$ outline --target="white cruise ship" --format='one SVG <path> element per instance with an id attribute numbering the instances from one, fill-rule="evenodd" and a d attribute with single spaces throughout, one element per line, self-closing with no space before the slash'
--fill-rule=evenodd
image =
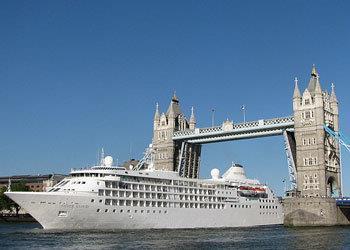
<path id="1" fill-rule="evenodd" d="M 283 220 L 282 205 L 272 191 L 265 185 L 261 184 L 256 180 L 247 179 L 242 166 L 234 163 L 221 177 L 217 168 L 211 171 L 212 179 L 191 179 L 179 177 L 177 172 L 156 171 L 151 169 L 136 171 L 112 166 L 113 158 L 108 155 L 100 166 L 95 166 L 88 169 L 72 170 L 69 176 L 50 189 L 46 192 L 6 192 L 5 194 L 17 203 L 33 216 L 45 229 L 137 229 L 160 228 L 203 228 L 226 227 L 241 227 L 278 224 L 282 224 Z"/>

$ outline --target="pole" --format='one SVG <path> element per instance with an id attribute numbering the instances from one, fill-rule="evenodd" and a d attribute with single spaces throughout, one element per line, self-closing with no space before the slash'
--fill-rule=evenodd
<path id="1" fill-rule="evenodd" d="M 214 123 L 215 113 L 215 109 L 214 108 L 210 111 L 212 111 L 212 118 L 211 116 L 212 120 L 212 125 L 211 123 L 212 127 L 214 127 Z"/>
<path id="2" fill-rule="evenodd" d="M 246 116 L 245 109 L 245 105 L 242 105 L 241 107 L 243 115 L 243 120 L 245 124 L 246 121 Z"/>

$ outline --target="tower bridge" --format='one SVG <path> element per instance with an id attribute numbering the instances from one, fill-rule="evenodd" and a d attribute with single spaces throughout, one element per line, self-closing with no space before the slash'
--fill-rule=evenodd
<path id="1" fill-rule="evenodd" d="M 179 131 L 174 132 L 173 137 L 173 141 L 185 141 L 188 143 L 196 143 L 200 144 L 221 142 L 234 140 L 254 138 L 261 137 L 277 135 L 282 135 L 284 131 L 294 131 L 294 119 L 293 115 L 288 117 L 277 118 L 271 119 L 263 119 L 255 121 L 239 123 L 235 124 L 231 121 L 226 121 L 220 126 L 216 126 L 205 128 L 198 128 Z"/>
<path id="2" fill-rule="evenodd" d="M 325 225 L 350 223 L 339 214 L 334 197 L 342 197 L 341 182 L 340 151 L 338 137 L 333 135 L 339 134 L 339 117 L 338 102 L 333 83 L 330 93 L 321 88 L 319 74 L 313 65 L 307 89 L 301 94 L 298 84 L 298 78 L 294 82 L 295 86 L 292 99 L 293 107 L 293 116 L 238 123 L 227 121 L 223 122 L 221 126 L 214 126 L 206 128 L 197 128 L 193 107 L 189 120 L 181 111 L 178 98 L 174 95 L 166 112 L 160 113 L 158 103 L 155 111 L 152 145 L 152 149 L 147 151 L 147 155 L 151 156 L 154 169 L 168 171 L 178 171 L 181 176 L 191 178 L 198 178 L 201 158 L 201 148 L 203 144 L 270 136 L 283 135 L 292 190 L 284 201 L 285 215 L 285 224 L 292 225 Z M 325 129 L 325 123 L 334 134 Z M 141 163 L 148 163 L 142 159 Z"/>

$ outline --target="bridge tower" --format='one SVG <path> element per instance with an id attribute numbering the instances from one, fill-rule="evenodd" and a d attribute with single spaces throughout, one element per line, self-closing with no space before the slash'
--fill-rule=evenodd
<path id="1" fill-rule="evenodd" d="M 191 111 L 191 116 L 189 122 L 181 111 L 179 103 L 179 100 L 174 93 L 167 111 L 168 112 L 160 114 L 158 105 L 157 103 L 154 119 L 153 138 L 152 142 L 153 158 L 153 165 L 155 170 L 172 171 L 180 171 L 179 166 L 184 166 L 183 170 L 180 174 L 183 176 L 193 178 L 197 178 L 199 169 L 201 149 L 201 145 L 187 143 L 183 144 L 178 141 L 173 141 L 173 136 L 174 132 L 187 130 L 188 129 L 195 129 L 196 122 L 193 107 Z"/>
<path id="2" fill-rule="evenodd" d="M 295 87 L 293 97 L 294 125 L 295 151 L 295 156 L 294 160 L 296 175 L 296 192 L 290 192 L 284 200 L 284 224 L 290 226 L 318 226 L 341 225 L 349 225 L 349 214 L 345 213 L 337 206 L 334 197 L 341 197 L 341 180 L 340 157 L 339 145 L 338 141 L 325 132 L 324 126 L 326 125 L 336 132 L 339 132 L 339 120 L 338 103 L 335 92 L 334 84 L 332 84 L 332 89 L 330 94 L 326 91 L 322 91 L 319 75 L 314 65 L 313 66 L 309 83 L 302 95 L 299 90 L 297 78 L 295 81 Z"/>
<path id="3" fill-rule="evenodd" d="M 339 123 L 338 102 L 335 93 L 334 85 L 332 83 L 332 90 L 330 95 L 327 91 L 322 91 L 319 75 L 314 65 L 313 66 L 308 86 L 301 96 L 296 78 L 295 83 L 295 87 L 293 97 L 293 106 L 295 127 L 296 155 L 297 189 L 302 197 L 338 197 L 341 193 L 340 157 L 339 150 L 339 143 L 325 132 L 324 125 L 326 124 L 338 133 L 339 129 Z"/>

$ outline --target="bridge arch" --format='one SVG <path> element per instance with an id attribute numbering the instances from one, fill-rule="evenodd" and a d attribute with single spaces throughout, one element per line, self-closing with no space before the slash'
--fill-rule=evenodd
<path id="1" fill-rule="evenodd" d="M 329 178 L 328 176 L 327 183 L 327 196 L 330 197 L 338 197 L 339 195 L 339 185 L 336 180 L 337 179 L 332 176 L 330 176 Z"/>

